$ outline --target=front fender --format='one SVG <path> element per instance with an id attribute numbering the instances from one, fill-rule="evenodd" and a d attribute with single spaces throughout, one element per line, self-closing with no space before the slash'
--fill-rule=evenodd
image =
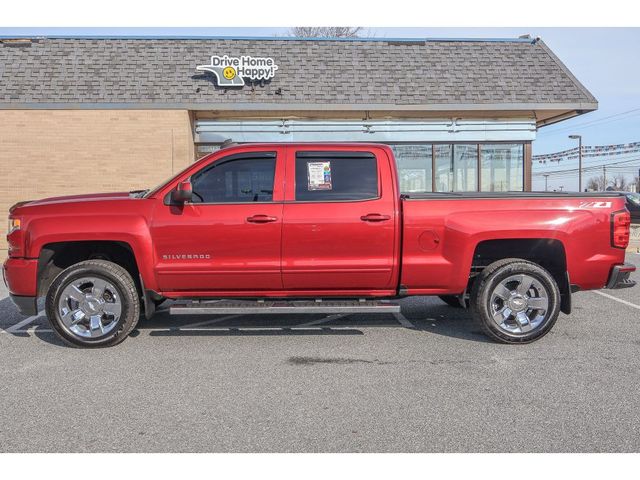
<path id="1" fill-rule="evenodd" d="M 81 241 L 111 241 L 125 243 L 131 248 L 144 285 L 148 288 L 153 289 L 157 287 L 151 263 L 152 253 L 152 244 L 148 224 L 144 216 L 140 215 L 102 215 L 98 216 L 87 214 L 88 215 L 50 216 L 32 219 L 27 226 L 26 251 L 28 258 L 38 258 L 43 248 L 48 244 Z"/>

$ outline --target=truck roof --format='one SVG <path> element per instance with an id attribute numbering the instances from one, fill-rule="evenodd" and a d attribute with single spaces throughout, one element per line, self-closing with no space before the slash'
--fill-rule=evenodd
<path id="1" fill-rule="evenodd" d="M 354 148 L 362 149 L 363 148 L 390 148 L 388 145 L 379 143 L 345 142 L 266 142 L 262 143 L 232 143 L 222 146 L 221 150 L 227 150 L 233 148 L 273 148 L 285 146 L 316 147 L 322 148 L 331 147 Z"/>

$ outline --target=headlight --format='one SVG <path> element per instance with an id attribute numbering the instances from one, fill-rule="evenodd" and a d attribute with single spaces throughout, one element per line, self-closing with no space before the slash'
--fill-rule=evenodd
<path id="1" fill-rule="evenodd" d="M 21 220 L 18 218 L 11 218 L 9 219 L 8 230 L 8 235 L 14 232 L 15 231 L 20 229 L 21 225 Z"/>

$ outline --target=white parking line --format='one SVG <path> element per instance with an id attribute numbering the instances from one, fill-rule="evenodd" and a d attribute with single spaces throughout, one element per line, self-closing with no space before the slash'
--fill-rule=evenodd
<path id="1" fill-rule="evenodd" d="M 635 304 L 618 298 L 612 295 L 599 291 L 594 290 L 593 293 L 595 293 L 623 304 L 631 307 L 640 310 L 640 305 Z"/>
<path id="2" fill-rule="evenodd" d="M 43 311 L 39 311 L 36 315 L 31 316 L 16 324 L 10 327 L 5 330 L 6 333 L 15 333 L 23 327 L 30 324 L 31 323 L 41 316 L 44 315 L 44 310 L 41 310 Z"/>
<path id="3" fill-rule="evenodd" d="M 341 318 L 348 316 L 348 314 L 334 314 L 323 318 L 308 322 L 303 324 L 293 326 L 290 328 L 303 328 L 318 325 L 323 323 Z"/>
<path id="4" fill-rule="evenodd" d="M 36 325 L 32 325 L 26 329 L 13 332 L 14 333 L 30 333 L 28 334 L 37 333 L 53 333 L 54 331 L 53 329 L 41 328 L 40 326 Z"/>
<path id="5" fill-rule="evenodd" d="M 239 316 L 241 315 L 228 315 L 223 317 L 199 322 L 181 326 L 178 327 L 180 330 L 185 329 L 195 328 L 222 322 Z"/>
<path id="6" fill-rule="evenodd" d="M 401 313 L 393 313 L 394 316 L 403 327 L 408 328 L 415 328 L 415 326 Z"/>

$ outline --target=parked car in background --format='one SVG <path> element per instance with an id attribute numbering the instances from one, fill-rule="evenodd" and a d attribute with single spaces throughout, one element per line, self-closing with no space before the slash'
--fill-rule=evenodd
<path id="1" fill-rule="evenodd" d="M 626 206 L 630 213 L 631 219 L 631 223 L 636 224 L 640 224 L 640 193 L 631 192 L 625 191 L 617 191 L 612 187 L 608 187 L 606 191 L 607 192 L 617 193 L 625 196 L 626 200 Z"/>
<path id="2" fill-rule="evenodd" d="M 630 232 L 630 216 L 621 193 L 434 193 L 400 194 L 393 150 L 381 144 L 262 144 L 228 147 L 205 157 L 154 190 L 60 197 L 19 203 L 10 209 L 9 256 L 3 269 L 12 299 L 24 314 L 35 315 L 37 297 L 46 296 L 46 313 L 55 331 L 69 344 L 87 347 L 116 345 L 133 330 L 142 311 L 148 318 L 164 298 L 180 301 L 169 309 L 174 314 L 282 313 L 399 313 L 400 306 L 391 300 L 412 295 L 435 295 L 452 304 L 469 308 L 482 330 L 496 342 L 527 343 L 542 337 L 552 328 L 560 312 L 571 313 L 571 294 L 580 290 L 633 287 L 629 274 L 637 267 L 624 263 Z"/>
<path id="3" fill-rule="evenodd" d="M 631 217 L 631 222 L 634 224 L 640 224 L 640 193 L 636 193 L 626 192 L 625 194 L 627 202 L 626 205 L 630 213 Z"/>

